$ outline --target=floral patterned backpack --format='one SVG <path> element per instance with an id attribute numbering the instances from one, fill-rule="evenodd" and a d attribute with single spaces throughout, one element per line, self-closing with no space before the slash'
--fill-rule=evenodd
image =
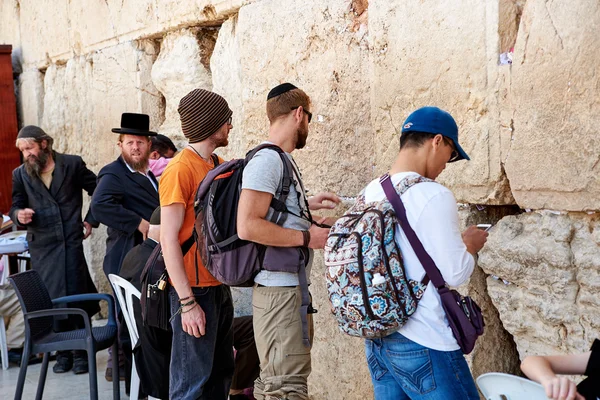
<path id="1" fill-rule="evenodd" d="M 428 278 L 421 282 L 407 279 L 404 268 L 402 256 L 395 240 L 395 233 L 399 226 L 393 208 L 387 199 L 377 202 L 365 203 L 364 190 L 358 197 L 355 204 L 332 226 L 325 248 L 326 281 L 332 312 L 336 318 L 341 331 L 349 335 L 366 338 L 374 338 L 387 336 L 401 328 L 415 311 L 419 300 L 427 286 Z M 432 181 L 422 177 L 411 177 L 401 181 L 395 188 L 400 195 L 417 183 Z"/>

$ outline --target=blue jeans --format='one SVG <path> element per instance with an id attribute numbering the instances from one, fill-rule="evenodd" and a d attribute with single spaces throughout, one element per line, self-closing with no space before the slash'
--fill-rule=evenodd
<path id="1" fill-rule="evenodd" d="M 375 400 L 479 400 L 479 395 L 470 371 L 461 351 L 437 351 L 420 345 L 408 339 L 397 332 L 382 339 L 369 339 L 365 341 L 366 349 L 366 355 L 374 388 Z"/>
<path id="2" fill-rule="evenodd" d="M 170 368 L 170 377 L 169 398 L 173 400 L 227 400 L 231 383 L 234 368 L 233 345 L 233 306 L 231 294 L 229 287 L 223 285 L 214 287 L 192 288 L 196 300 L 205 313 L 206 324 L 204 337 L 196 338 L 184 332 L 181 323 L 181 315 L 177 315 L 171 322 L 173 332 Z M 178 310 L 180 302 L 176 292 L 171 286 L 169 294 L 172 315 Z"/>

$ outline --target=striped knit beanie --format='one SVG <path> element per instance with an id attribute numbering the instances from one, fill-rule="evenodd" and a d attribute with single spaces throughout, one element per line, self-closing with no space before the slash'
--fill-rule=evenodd
<path id="1" fill-rule="evenodd" d="M 233 113 L 229 107 L 227 101 L 221 96 L 213 92 L 202 89 L 194 89 L 181 99 L 178 108 L 183 133 L 190 143 L 196 143 L 205 140 L 213 134 L 225 123 L 229 120 Z"/>

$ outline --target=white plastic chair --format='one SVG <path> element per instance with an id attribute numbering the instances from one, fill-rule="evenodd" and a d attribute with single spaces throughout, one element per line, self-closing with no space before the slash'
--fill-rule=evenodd
<path id="1" fill-rule="evenodd" d="M 544 388 L 539 384 L 530 380 L 508 374 L 500 373 L 487 373 L 478 377 L 476 381 L 478 386 L 486 400 L 548 400 Z"/>
<path id="2" fill-rule="evenodd" d="M 9 366 L 8 353 L 5 322 L 4 321 L 4 317 L 0 314 L 0 345 L 1 359 L 2 369 L 4 370 L 8 369 Z"/>
<path id="3" fill-rule="evenodd" d="M 114 274 L 109 274 L 109 279 L 114 289 L 128 329 L 130 334 L 132 350 L 140 339 L 135 321 L 133 303 L 133 296 L 140 300 L 141 295 L 140 291 L 135 288 L 131 283 L 120 277 Z M 138 375 L 135 363 L 135 358 L 132 358 L 131 384 L 130 389 L 130 399 L 138 399 L 140 384 L 140 379 Z"/>

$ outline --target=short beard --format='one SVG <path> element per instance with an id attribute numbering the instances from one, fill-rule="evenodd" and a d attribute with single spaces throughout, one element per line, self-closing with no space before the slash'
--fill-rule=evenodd
<path id="1" fill-rule="evenodd" d="M 228 130 L 222 130 L 222 128 L 214 134 L 210 136 L 208 140 L 213 144 L 215 148 L 226 147 L 228 144 Z"/>
<path id="2" fill-rule="evenodd" d="M 30 155 L 24 162 L 24 167 L 27 174 L 31 177 L 40 177 L 41 173 L 46 166 L 48 161 L 49 156 L 51 152 L 46 148 L 41 150 L 38 156 Z"/>
<path id="3" fill-rule="evenodd" d="M 228 139 L 225 135 L 225 137 L 212 137 L 211 140 L 215 147 L 215 148 L 226 147 L 228 144 Z"/>
<path id="4" fill-rule="evenodd" d="M 124 152 L 122 152 L 122 156 L 127 164 L 134 170 L 136 171 L 145 173 L 148 168 L 150 151 L 149 147 L 148 151 L 141 160 L 136 162 L 131 157 L 130 159 L 129 155 Z"/>
<path id="5" fill-rule="evenodd" d="M 297 131 L 296 136 L 296 144 L 295 149 L 299 150 L 305 147 L 307 139 L 308 134 L 308 130 L 303 127 L 299 127 Z"/>

